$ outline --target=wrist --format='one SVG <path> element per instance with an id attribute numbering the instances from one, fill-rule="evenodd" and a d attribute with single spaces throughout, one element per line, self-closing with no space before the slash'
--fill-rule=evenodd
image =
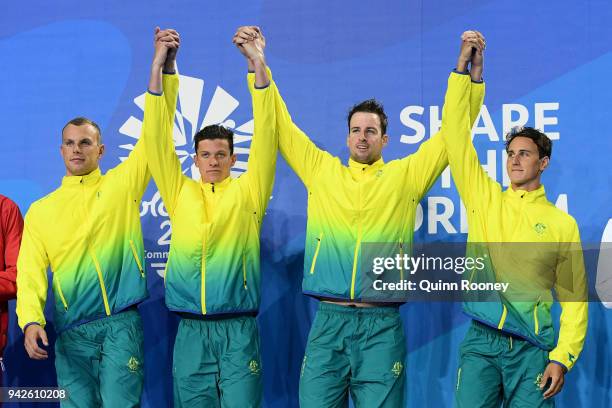
<path id="1" fill-rule="evenodd" d="M 153 71 L 159 71 L 163 69 L 165 69 L 165 62 L 163 61 L 156 61 L 154 60 L 152 64 L 151 69 Z"/>
<path id="2" fill-rule="evenodd" d="M 265 67 L 265 59 L 263 55 L 264 54 L 259 54 L 259 55 L 253 58 L 249 58 L 249 68 L 253 68 L 253 70 L 257 69 L 258 68 Z"/>
<path id="3" fill-rule="evenodd" d="M 27 332 L 29 328 L 30 329 L 33 326 L 41 327 L 41 325 L 37 322 L 31 322 L 27 324 L 26 324 L 23 330 L 24 336 Z"/>
<path id="4" fill-rule="evenodd" d="M 481 82 L 482 80 L 483 67 L 481 66 L 476 66 L 472 65 L 471 68 L 470 72 L 471 80 L 475 82 Z"/>
<path id="5" fill-rule="evenodd" d="M 163 71 L 166 72 L 174 72 L 175 70 L 175 60 L 171 60 L 171 61 L 166 60 L 164 64 L 163 65 Z"/>
<path id="6" fill-rule="evenodd" d="M 467 72 L 468 70 L 468 65 L 470 61 L 470 59 L 467 59 L 463 58 L 460 56 L 457 61 L 456 70 L 462 72 Z"/>

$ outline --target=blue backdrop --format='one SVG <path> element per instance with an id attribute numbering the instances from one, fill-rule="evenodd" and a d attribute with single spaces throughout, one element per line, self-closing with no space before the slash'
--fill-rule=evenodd
<path id="1" fill-rule="evenodd" d="M 504 169 L 503 134 L 512 126 L 526 124 L 541 128 L 555 140 L 552 162 L 543 179 L 550 200 L 576 217 L 586 247 L 591 281 L 595 278 L 599 244 L 612 213 L 612 173 L 609 166 L 612 148 L 609 128 L 612 61 L 612 4 L 605 1 L 584 1 L 382 0 L 378 2 L 270 0 L 230 1 L 104 1 L 91 6 L 72 1 L 4 4 L 0 21 L 0 105 L 2 132 L 0 139 L 0 193 L 15 199 L 24 214 L 31 203 L 57 187 L 65 171 L 59 153 L 61 127 L 74 116 L 89 116 L 101 125 L 107 150 L 101 166 L 104 172 L 118 164 L 139 136 L 155 26 L 176 28 L 183 38 L 178 63 L 182 78 L 175 136 L 177 151 L 189 172 L 193 134 L 205 124 L 222 123 L 236 129 L 239 158 L 234 174 L 244 171 L 252 129 L 252 113 L 245 78 L 246 64 L 230 42 L 236 27 L 247 24 L 261 25 L 268 40 L 267 59 L 294 120 L 320 147 L 347 159 L 345 116 L 350 105 L 373 96 L 384 102 L 389 118 L 390 143 L 383 153 L 386 161 L 410 154 L 438 128 L 447 75 L 456 62 L 460 34 L 471 27 L 484 32 L 487 42 L 485 69 L 487 96 L 474 134 L 477 150 L 490 175 L 508 186 Z M 282 158 L 277 167 L 276 183 L 262 231 L 263 299 L 259 317 L 265 378 L 265 407 L 297 407 L 299 369 L 316 302 L 300 294 L 306 217 L 306 191 Z M 445 303 L 409 304 L 402 308 L 409 352 L 407 363 L 408 406 L 451 406 L 454 387 L 458 345 L 469 325 L 458 304 Z M 155 186 L 152 182 L 143 199 L 142 214 L 151 298 L 141 306 L 145 327 L 146 379 L 143 407 L 163 407 L 171 405 L 171 352 L 178 321 L 164 306 L 162 277 L 171 229 Z M 558 406 L 612 407 L 612 312 L 592 301 L 585 350 L 557 399 Z M 423 200 L 415 241 L 465 241 L 467 230 L 458 197 L 447 170 Z M 54 357 L 44 363 L 27 359 L 13 313 L 5 357 L 7 386 L 55 385 Z M 600 262 L 600 271 L 611 266 Z"/>

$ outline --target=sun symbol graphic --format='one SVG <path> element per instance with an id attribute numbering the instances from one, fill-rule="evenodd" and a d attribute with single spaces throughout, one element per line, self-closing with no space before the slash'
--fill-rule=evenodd
<path id="1" fill-rule="evenodd" d="M 249 144 L 252 138 L 254 127 L 253 119 L 237 127 L 235 121 L 229 118 L 239 105 L 239 101 L 222 88 L 217 86 L 210 103 L 201 121 L 200 115 L 204 86 L 204 80 L 197 78 L 183 75 L 179 75 L 179 88 L 176 115 L 174 120 L 173 137 L 178 158 L 182 165 L 183 173 L 195 179 L 200 179 L 200 174 L 190 158 L 193 150 L 193 140 L 196 133 L 203 127 L 214 124 L 220 124 L 234 131 L 234 153 L 239 157 L 231 171 L 231 177 L 237 177 L 247 169 L 247 162 L 249 150 L 245 145 Z M 131 143 L 118 146 L 125 150 L 125 156 L 121 156 L 119 160 L 124 161 L 140 137 L 143 121 L 131 115 L 123 124 L 119 130 L 120 133 L 135 140 Z M 134 99 L 134 103 L 144 112 L 145 92 Z"/>

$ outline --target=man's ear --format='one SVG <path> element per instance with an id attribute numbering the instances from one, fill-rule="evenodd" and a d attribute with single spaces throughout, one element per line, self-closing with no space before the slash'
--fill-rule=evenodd
<path id="1" fill-rule="evenodd" d="M 387 134 L 384 134 L 382 137 L 383 147 L 387 146 L 389 138 Z"/>
<path id="2" fill-rule="evenodd" d="M 541 174 L 548 166 L 550 160 L 548 156 L 546 156 L 541 159 L 541 160 L 539 168 Z"/>

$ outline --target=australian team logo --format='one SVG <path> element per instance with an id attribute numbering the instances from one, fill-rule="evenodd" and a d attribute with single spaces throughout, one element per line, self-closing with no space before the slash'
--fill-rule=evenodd
<path id="1" fill-rule="evenodd" d="M 238 158 L 231 172 L 232 177 L 237 177 L 246 170 L 250 143 L 253 134 L 254 124 L 251 111 L 246 121 L 237 123 L 235 118 L 240 102 L 221 87 L 217 85 L 208 104 L 205 95 L 205 80 L 184 75 L 179 75 L 180 81 L 176 114 L 174 119 L 173 138 L 177 155 L 184 174 L 195 179 L 200 178 L 199 173 L 192 160 L 194 135 L 203 127 L 213 124 L 219 124 L 234 130 L 234 151 Z M 170 225 L 161 197 L 156 188 L 150 188 L 143 198 L 140 214 L 142 218 L 152 217 L 159 228 L 157 242 L 158 248 L 150 248 L 146 255 L 150 270 L 155 270 L 159 275 L 163 276 L 167 258 L 171 232 Z M 143 123 L 145 92 L 134 98 L 134 103 L 140 110 L 139 117 L 130 116 L 119 129 L 119 133 L 126 137 L 123 144 L 119 146 L 122 150 L 121 161 L 125 160 L 140 137 Z M 150 222 L 142 222 L 147 228 L 143 231 L 145 235 L 151 236 Z"/>

